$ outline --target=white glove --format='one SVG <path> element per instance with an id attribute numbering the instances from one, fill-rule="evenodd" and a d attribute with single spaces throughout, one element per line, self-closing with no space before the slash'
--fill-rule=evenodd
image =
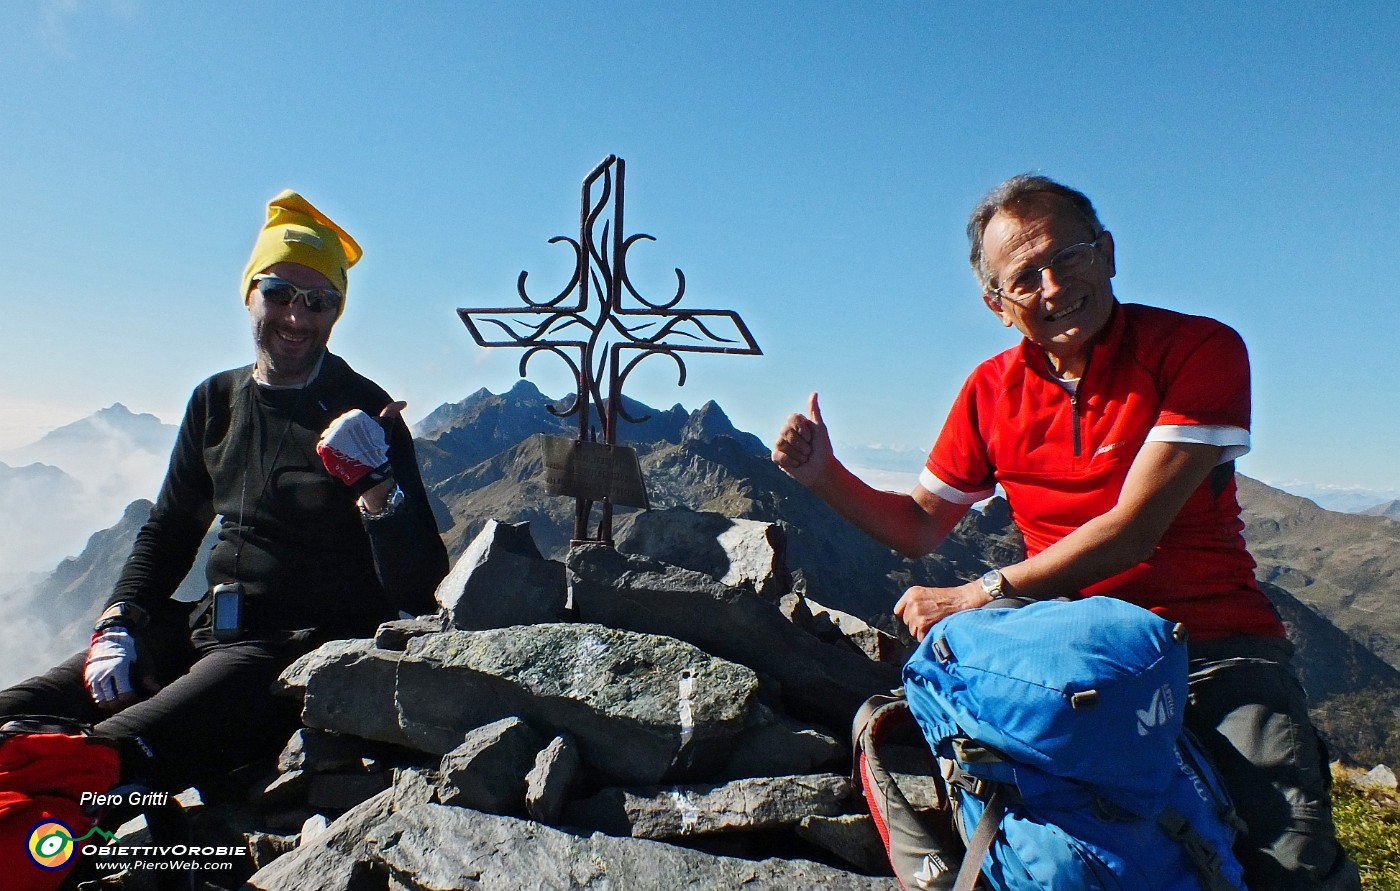
<path id="1" fill-rule="evenodd" d="M 353 409 L 336 418 L 322 434 L 316 448 L 327 470 L 360 494 L 389 477 L 388 444 L 385 430 L 379 421 L 360 409 Z"/>
<path id="2" fill-rule="evenodd" d="M 132 668 L 136 660 L 136 644 L 134 639 L 123 627 L 115 626 L 93 635 L 84 668 L 84 678 L 90 694 L 98 706 L 105 709 L 113 710 L 131 701 L 135 695 L 132 679 Z"/>

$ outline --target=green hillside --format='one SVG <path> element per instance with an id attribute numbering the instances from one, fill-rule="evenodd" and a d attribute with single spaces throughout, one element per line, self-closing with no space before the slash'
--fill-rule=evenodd
<path id="1" fill-rule="evenodd" d="M 1370 788 L 1362 789 L 1350 781 L 1361 772 L 1344 770 L 1336 771 L 1337 783 L 1334 788 L 1334 813 L 1339 837 L 1361 870 L 1363 887 L 1368 891 L 1400 891 L 1400 794 Z"/>

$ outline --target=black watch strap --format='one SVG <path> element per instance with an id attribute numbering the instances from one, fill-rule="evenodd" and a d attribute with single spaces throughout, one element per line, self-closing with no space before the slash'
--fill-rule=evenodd
<path id="1" fill-rule="evenodd" d="M 129 631 L 140 630 L 149 622 L 149 616 L 146 610 L 134 602 L 128 601 L 120 601 L 107 607 L 99 618 L 94 627 L 94 633 L 99 633 L 114 627 L 121 627 Z"/>
<path id="2" fill-rule="evenodd" d="M 351 488 L 357 496 L 362 495 L 368 490 L 393 477 L 393 469 L 390 462 L 386 461 L 366 474 Z"/>

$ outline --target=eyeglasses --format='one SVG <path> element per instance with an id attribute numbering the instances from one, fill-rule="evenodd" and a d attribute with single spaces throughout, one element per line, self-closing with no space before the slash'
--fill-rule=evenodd
<path id="1" fill-rule="evenodd" d="M 333 288 L 320 287 L 316 288 L 301 288 L 286 280 L 270 274 L 265 274 L 253 277 L 254 286 L 264 299 L 280 307 L 290 307 L 299 296 L 308 310 L 315 313 L 338 309 L 343 298 L 341 292 Z"/>
<path id="2" fill-rule="evenodd" d="M 1027 268 L 1018 273 L 1004 288 L 990 287 L 989 292 L 1000 298 L 1005 299 L 1023 308 L 1039 297 L 1043 289 L 1043 275 L 1046 270 L 1053 270 L 1057 277 L 1081 275 L 1094 266 L 1098 246 L 1102 236 L 1091 241 L 1073 244 L 1059 250 L 1045 266 Z"/>

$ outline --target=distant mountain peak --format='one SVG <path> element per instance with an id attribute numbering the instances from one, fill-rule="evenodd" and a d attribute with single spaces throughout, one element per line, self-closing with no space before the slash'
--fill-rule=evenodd
<path id="1" fill-rule="evenodd" d="M 517 399 L 527 399 L 531 400 L 544 399 L 548 399 L 541 392 L 536 385 L 527 379 L 522 378 L 515 383 L 509 391 L 505 395 Z"/>
<path id="2" fill-rule="evenodd" d="M 172 433 L 175 427 L 165 424 L 152 413 L 134 413 L 122 403 L 117 402 L 90 415 L 51 431 L 38 441 L 35 445 L 48 441 L 64 440 L 76 437 L 83 438 L 91 436 L 98 431 L 115 430 L 141 438 L 153 436 L 163 440 Z"/>
<path id="3" fill-rule="evenodd" d="M 20 466 L 12 466 L 0 461 L 0 483 L 13 484 L 24 482 L 31 484 L 42 483 L 46 485 L 75 485 L 73 478 L 58 467 L 40 462 L 35 462 Z"/>
<path id="4" fill-rule="evenodd" d="M 729 436 L 737 439 L 740 434 L 719 405 L 711 399 L 690 415 L 682 430 L 682 438 L 686 440 L 694 439 L 706 440 L 721 436 Z"/>
<path id="5" fill-rule="evenodd" d="M 1392 499 L 1385 502 L 1373 506 L 1359 512 L 1363 515 L 1378 516 L 1400 521 L 1400 499 Z"/>
<path id="6" fill-rule="evenodd" d="M 31 444 L 4 451 L 0 456 L 13 466 L 38 462 L 62 467 L 77 476 L 83 476 L 83 467 L 91 465 L 103 451 L 120 454 L 145 453 L 163 458 L 168 455 L 178 429 L 173 425 L 166 424 L 153 414 L 133 412 L 122 403 L 118 402 L 78 420 L 52 430 Z"/>

